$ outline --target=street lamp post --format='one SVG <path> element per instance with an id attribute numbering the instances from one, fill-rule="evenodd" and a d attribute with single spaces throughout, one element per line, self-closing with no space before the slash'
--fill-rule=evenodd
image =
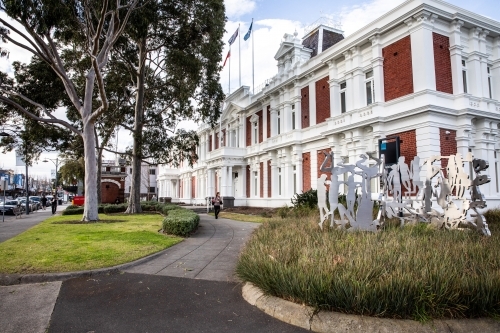
<path id="1" fill-rule="evenodd" d="M 50 161 L 49 160 L 54 163 L 56 168 L 55 183 L 55 194 L 56 198 L 54 199 L 58 200 L 57 190 L 58 176 L 58 158 L 55 159 L 45 158 L 42 162 L 46 163 Z"/>
<path id="2" fill-rule="evenodd" d="M 25 173 L 26 193 L 26 215 L 29 215 L 29 190 L 28 171 L 28 164 L 27 159 L 28 161 L 27 154 L 27 142 L 25 142 L 25 166 L 26 170 L 25 168 L 26 175 Z M 17 135 L 18 135 L 18 133 L 12 130 L 8 129 L 3 129 L 2 133 L 1 131 L 0 133 L 0 137 L 7 137 L 12 136 L 4 131 L 8 130 Z"/>

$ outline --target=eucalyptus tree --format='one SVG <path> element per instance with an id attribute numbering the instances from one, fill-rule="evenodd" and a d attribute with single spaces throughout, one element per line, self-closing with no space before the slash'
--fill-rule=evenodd
<path id="1" fill-rule="evenodd" d="M 117 0 L 113 2 L 106 0 L 0 0 L 0 12 L 6 13 L 8 17 L 22 27 L 21 30 L 9 20 L 0 16 L 0 34 L 1 40 L 15 45 L 31 53 L 49 65 L 51 69 L 62 83 L 65 91 L 81 122 L 81 129 L 76 127 L 63 117 L 59 116 L 46 107 L 45 101 L 35 100 L 22 94 L 18 89 L 18 82 L 10 83 L 1 81 L 0 86 L 0 102 L 33 120 L 63 127 L 82 137 L 84 146 L 85 170 L 85 189 L 86 197 L 83 217 L 84 221 L 98 221 L 96 165 L 95 123 L 98 117 L 108 112 L 108 100 L 103 72 L 108 62 L 110 53 L 128 23 L 128 19 L 138 4 L 140 0 Z M 66 50 L 75 46 L 82 47 L 90 59 L 85 76 L 85 90 L 80 94 L 71 78 L 71 72 L 61 55 Z M 19 99 L 33 106 L 36 112 L 26 108 L 19 103 Z M 99 94 L 98 106 L 95 105 L 94 92 L 96 88 Z M 5 56 L 5 47 L 0 54 Z"/>
<path id="2" fill-rule="evenodd" d="M 130 23 L 114 51 L 128 66 L 135 92 L 135 110 L 133 127 L 129 127 L 133 134 L 132 163 L 132 177 L 128 213 L 140 212 L 141 163 L 150 160 L 155 164 L 162 163 L 178 164 L 180 160 L 187 159 L 191 165 L 197 158 L 195 148 L 199 141 L 196 132 L 177 129 L 178 123 L 182 120 L 202 121 L 214 126 L 220 114 L 220 105 L 224 97 L 219 81 L 220 64 L 222 53 L 225 18 L 223 0 L 158 0 L 150 2 L 131 16 Z"/>

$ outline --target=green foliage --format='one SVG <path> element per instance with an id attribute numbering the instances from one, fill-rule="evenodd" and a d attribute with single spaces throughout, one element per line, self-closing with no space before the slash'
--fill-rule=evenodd
<path id="1" fill-rule="evenodd" d="M 500 223 L 490 222 L 492 237 L 485 237 L 475 232 L 455 230 L 434 230 L 425 224 L 404 227 L 389 227 L 379 233 L 359 232 L 348 232 L 336 229 L 323 231 L 319 229 L 317 214 L 309 217 L 289 219 L 273 219 L 256 230 L 240 256 L 236 274 L 243 280 L 251 282 L 262 289 L 265 293 L 322 309 L 354 314 L 394 318 L 405 318 L 423 321 L 438 318 L 456 318 L 493 317 L 500 315 L 500 236 Z"/>
<path id="2" fill-rule="evenodd" d="M 104 205 L 103 210 L 103 211 L 105 214 L 116 213 L 121 213 L 126 211 L 127 207 L 127 205 L 123 203 L 124 204 L 114 204 Z"/>
<path id="3" fill-rule="evenodd" d="M 487 221 L 488 225 L 494 224 L 499 225 L 500 225 L 500 209 L 490 209 L 484 213 L 484 215 Z"/>
<path id="4" fill-rule="evenodd" d="M 168 215 L 163 221 L 162 225 L 164 233 L 185 237 L 192 233 L 198 227 L 199 221 L 199 215 L 190 210 L 184 209 L 177 209 L 168 211 Z"/>
<path id="5" fill-rule="evenodd" d="M 72 206 L 76 208 L 67 209 L 69 208 L 66 208 L 63 212 L 62 210 L 62 215 L 79 215 L 83 214 L 84 211 L 84 207 L 78 206 Z"/>
<path id="6" fill-rule="evenodd" d="M 317 190 L 311 189 L 301 194 L 296 193 L 292 198 L 291 201 L 292 204 L 295 208 L 303 206 L 306 206 L 310 208 L 317 208 L 318 197 L 317 194 Z"/>
<path id="7" fill-rule="evenodd" d="M 141 201 L 141 208 L 143 212 L 146 211 L 157 211 L 161 212 L 162 210 L 162 203 L 160 203 L 156 201 Z"/>

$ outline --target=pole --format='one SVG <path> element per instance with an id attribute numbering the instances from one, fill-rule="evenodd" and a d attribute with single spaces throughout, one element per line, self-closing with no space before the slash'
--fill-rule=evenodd
<path id="1" fill-rule="evenodd" d="M 58 182 L 58 158 L 56 158 L 56 170 L 55 187 L 55 192 L 56 192 L 55 194 L 57 202 L 58 203 L 59 203 L 57 186 Z"/>
<path id="2" fill-rule="evenodd" d="M 3 176 L 2 179 L 3 184 L 2 184 L 4 192 L 3 199 L 3 211 L 2 222 L 4 222 L 5 213 L 5 209 L 6 193 L 6 180 Z"/>
<path id="3" fill-rule="evenodd" d="M 229 88 L 228 95 L 232 94 L 231 93 L 230 87 L 231 79 L 230 72 L 231 72 L 230 68 L 231 70 L 231 46 L 230 44 L 229 57 Z"/>
<path id="4" fill-rule="evenodd" d="M 239 50 L 239 86 L 238 88 L 242 87 L 241 86 L 241 37 L 240 28 L 240 24 L 239 24 L 238 28 L 238 32 Z"/>
<path id="5" fill-rule="evenodd" d="M 251 32 L 252 36 L 252 79 L 253 95 L 255 95 L 255 91 L 254 76 L 254 33 L 253 31 Z M 253 17 L 252 19 L 252 30 L 253 28 Z"/>
<path id="6" fill-rule="evenodd" d="M 26 215 L 29 215 L 29 186 L 28 169 L 28 164 L 27 151 L 27 147 L 25 147 L 25 159 L 26 177 Z M 25 144 L 27 145 L 26 141 Z"/>

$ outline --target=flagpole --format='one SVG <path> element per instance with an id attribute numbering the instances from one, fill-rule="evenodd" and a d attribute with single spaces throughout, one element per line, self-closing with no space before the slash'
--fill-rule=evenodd
<path id="1" fill-rule="evenodd" d="M 230 53 L 231 49 L 231 45 L 230 44 L 229 57 L 229 88 L 228 97 L 231 94 L 230 89 L 231 75 L 230 77 L 231 59 Z"/>
<path id="2" fill-rule="evenodd" d="M 254 96 L 255 92 L 254 87 L 255 89 L 254 80 L 254 33 L 252 33 L 252 80 L 253 94 Z M 252 20 L 251 26 L 253 26 L 253 17 Z"/>
<path id="3" fill-rule="evenodd" d="M 239 87 L 241 87 L 241 35 L 238 31 L 239 48 Z M 239 31 L 240 29 L 240 25 L 239 23 L 238 30 Z"/>

